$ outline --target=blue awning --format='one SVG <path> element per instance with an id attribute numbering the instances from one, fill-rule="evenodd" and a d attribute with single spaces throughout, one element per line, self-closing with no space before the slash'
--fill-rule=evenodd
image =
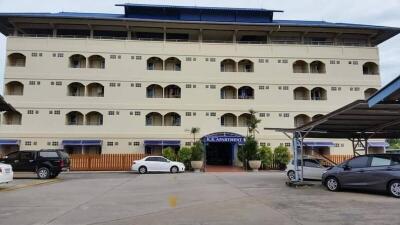
<path id="1" fill-rule="evenodd" d="M 62 145 L 67 146 L 100 146 L 102 145 L 102 141 L 100 140 L 63 140 L 62 143 Z"/>
<path id="2" fill-rule="evenodd" d="M 181 145 L 179 140 L 145 140 L 144 143 L 144 145 L 151 146 L 179 146 Z"/>
<path id="3" fill-rule="evenodd" d="M 333 147 L 336 145 L 332 142 L 328 141 L 304 141 L 303 144 L 304 145 L 307 147 Z"/>
<path id="4" fill-rule="evenodd" d="M 385 141 L 368 141 L 368 147 L 389 147 L 389 144 Z"/>
<path id="5" fill-rule="evenodd" d="M 18 145 L 20 144 L 20 140 L 12 139 L 3 139 L 1 140 L 0 141 L 0 145 Z"/>

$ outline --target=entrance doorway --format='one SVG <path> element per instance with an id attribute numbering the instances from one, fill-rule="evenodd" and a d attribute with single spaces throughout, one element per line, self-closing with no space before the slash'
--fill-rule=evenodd
<path id="1" fill-rule="evenodd" d="M 233 144 L 229 143 L 225 143 L 224 142 L 220 143 L 208 143 L 206 147 L 206 161 L 207 165 L 231 166 L 233 165 Z"/>

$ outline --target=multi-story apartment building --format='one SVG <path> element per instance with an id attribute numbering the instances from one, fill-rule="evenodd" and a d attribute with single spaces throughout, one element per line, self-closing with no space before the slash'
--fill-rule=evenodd
<path id="1" fill-rule="evenodd" d="M 236 157 L 235 152 L 247 133 L 246 122 L 249 117 L 248 110 L 254 109 L 261 121 L 256 137 L 260 144 L 273 147 L 283 144 L 290 147 L 290 141 L 284 135 L 262 129 L 266 127 L 289 128 L 303 124 L 357 99 L 363 99 L 374 93 L 380 86 L 378 45 L 400 32 L 398 28 L 313 21 L 296 21 L 274 20 L 273 16 L 278 10 L 160 6 L 124 4 L 125 14 L 73 13 L 0 13 L 0 31 L 7 36 L 7 61 L 4 82 L 4 96 L 19 112 L 4 112 L 1 117 L 0 134 L 1 153 L 22 149 L 64 148 L 71 153 L 160 153 L 162 148 L 171 146 L 175 148 L 192 145 L 194 140 L 190 129 L 197 126 L 201 131 L 195 135 L 207 144 L 208 162 L 231 164 Z M 351 143 L 345 140 L 315 140 L 309 147 L 323 154 L 344 154 L 352 152 Z"/>

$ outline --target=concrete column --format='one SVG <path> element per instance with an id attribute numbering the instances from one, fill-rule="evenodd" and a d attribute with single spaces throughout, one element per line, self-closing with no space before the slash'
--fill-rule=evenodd
<path id="1" fill-rule="evenodd" d="M 56 37 L 57 35 L 57 29 L 55 28 L 53 28 L 53 37 Z"/>
<path id="2" fill-rule="evenodd" d="M 203 40 L 203 31 L 201 28 L 199 31 L 198 41 L 201 43 Z"/>
<path id="3" fill-rule="evenodd" d="M 237 41 L 237 36 L 238 30 L 234 30 L 233 37 L 233 43 L 236 43 Z"/>
<path id="4" fill-rule="evenodd" d="M 94 34 L 94 30 L 92 29 L 90 29 L 90 38 L 93 39 Z"/>

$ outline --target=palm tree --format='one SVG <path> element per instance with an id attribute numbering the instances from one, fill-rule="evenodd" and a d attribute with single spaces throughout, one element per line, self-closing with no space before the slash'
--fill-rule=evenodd
<path id="1" fill-rule="evenodd" d="M 258 132 L 257 127 L 258 129 L 258 124 L 262 121 L 259 119 L 255 116 L 256 113 L 257 112 L 252 109 L 249 110 L 250 116 L 250 117 L 248 121 L 247 120 L 248 131 L 250 135 L 251 136 L 255 137 L 255 133 Z"/>
<path id="2" fill-rule="evenodd" d="M 194 143 L 195 141 L 196 143 L 196 133 L 199 133 L 200 129 L 201 128 L 196 127 L 192 127 L 190 132 L 193 136 Z"/>

